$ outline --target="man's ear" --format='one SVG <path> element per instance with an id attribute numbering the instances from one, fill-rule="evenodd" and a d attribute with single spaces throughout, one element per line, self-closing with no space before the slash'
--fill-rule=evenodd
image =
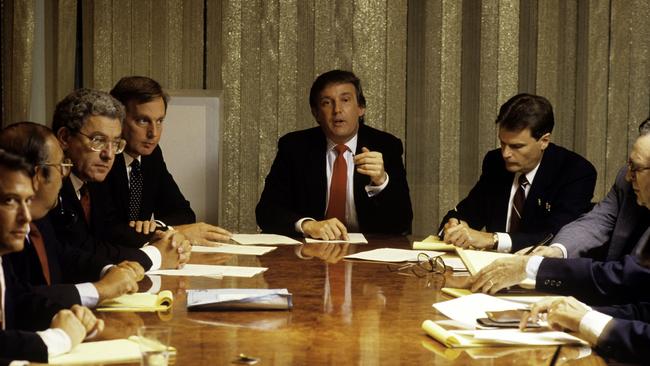
<path id="1" fill-rule="evenodd" d="M 542 144 L 541 147 L 542 150 L 545 150 L 548 146 L 551 140 L 551 133 L 549 132 L 540 137 L 538 141 Z"/>
<path id="2" fill-rule="evenodd" d="M 70 131 L 67 127 L 62 127 L 56 132 L 57 139 L 61 147 L 64 151 L 68 148 L 69 144 L 69 140 L 72 135 Z"/>
<path id="3" fill-rule="evenodd" d="M 38 191 L 39 187 L 40 187 L 42 176 L 42 167 L 40 166 L 36 166 L 34 172 L 35 173 L 33 177 L 32 176 L 33 187 L 34 191 Z"/>

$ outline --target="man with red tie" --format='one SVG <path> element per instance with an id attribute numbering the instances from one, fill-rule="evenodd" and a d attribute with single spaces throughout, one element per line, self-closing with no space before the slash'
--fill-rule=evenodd
<path id="1" fill-rule="evenodd" d="M 312 85 L 309 100 L 312 113 L 320 127 L 289 133 L 279 140 L 276 158 L 266 179 L 265 187 L 256 209 L 257 222 L 263 231 L 284 234 L 298 234 L 321 239 L 347 239 L 347 232 L 356 232 L 402 234 L 410 231 L 412 211 L 406 175 L 402 159 L 403 148 L 400 140 L 392 135 L 367 126 L 364 122 L 366 103 L 359 80 L 351 71 L 333 70 L 319 76 Z"/>

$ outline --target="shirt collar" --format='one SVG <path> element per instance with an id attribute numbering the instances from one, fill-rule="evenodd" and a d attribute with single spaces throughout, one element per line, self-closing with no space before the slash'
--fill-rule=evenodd
<path id="1" fill-rule="evenodd" d="M 133 160 L 137 159 L 141 164 L 141 155 L 139 155 L 135 158 L 134 158 L 130 155 L 126 153 L 122 153 L 124 158 L 125 165 L 128 167 L 130 166 L 133 161 Z"/>
<path id="2" fill-rule="evenodd" d="M 354 155 L 356 152 L 357 145 L 358 139 L 358 133 L 357 133 L 349 140 L 345 143 L 345 144 L 352 153 Z M 334 149 L 334 147 L 339 144 L 332 141 L 328 138 L 327 141 L 327 151 Z"/>
<path id="3" fill-rule="evenodd" d="M 74 189 L 77 194 L 81 188 L 84 184 L 84 182 L 73 173 L 70 173 L 70 176 L 69 176 Z"/>
<path id="4" fill-rule="evenodd" d="M 533 170 L 525 174 L 526 178 L 531 186 L 541 163 L 541 158 L 540 160 Z M 518 174 L 516 178 L 517 182 L 520 174 Z"/>

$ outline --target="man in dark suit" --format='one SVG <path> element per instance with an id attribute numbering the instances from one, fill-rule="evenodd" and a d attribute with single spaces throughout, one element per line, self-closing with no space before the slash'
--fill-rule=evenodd
<path id="1" fill-rule="evenodd" d="M 84 339 L 87 333 L 95 330 L 102 331 L 104 322 L 97 320 L 87 308 L 76 306 L 69 310 L 59 310 L 61 307 L 48 301 L 44 298 L 25 291 L 16 280 L 10 264 L 2 261 L 6 255 L 23 249 L 24 239 L 27 234 L 31 218 L 29 207 L 31 199 L 34 194 L 32 184 L 33 167 L 20 157 L 0 150 L 0 234 L 0 300 L 0 305 L 2 326 L 0 332 L 0 360 L 29 360 L 47 363 L 48 357 L 67 352 Z"/>
<path id="2" fill-rule="evenodd" d="M 120 102 L 104 92 L 87 89 L 79 89 L 70 94 L 57 104 L 53 119 L 53 130 L 66 156 L 74 165 L 70 174 L 63 182 L 59 205 L 49 212 L 48 216 L 54 227 L 59 240 L 78 247 L 95 255 L 102 256 L 115 264 L 125 260 L 137 261 L 146 270 L 161 268 L 176 268 L 189 261 L 190 251 L 189 242 L 178 233 L 172 230 L 156 236 L 149 245 L 136 249 L 111 242 L 105 239 L 113 221 L 114 210 L 111 210 L 111 199 L 106 187 L 100 184 L 106 177 L 112 166 L 115 155 L 123 151 L 126 143 L 121 137 L 124 109 Z"/>
<path id="3" fill-rule="evenodd" d="M 33 181 L 36 193 L 32 200 L 30 211 L 33 221 L 30 225 L 30 232 L 25 242 L 25 250 L 4 256 L 5 261 L 11 262 L 17 277 L 29 285 L 36 286 L 32 289 L 66 306 L 77 304 L 93 307 L 102 301 L 127 293 L 138 291 L 137 281 L 143 277 L 143 269 L 138 263 L 125 261 L 114 267 L 105 258 L 93 256 L 72 246 L 59 242 L 46 215 L 58 202 L 58 194 L 62 184 L 62 179 L 69 175 L 72 163 L 65 158 L 58 141 L 50 129 L 45 126 L 30 122 L 21 122 L 7 127 L 0 132 L 0 148 L 25 158 L 35 169 Z"/>
<path id="4" fill-rule="evenodd" d="M 309 237 L 324 239 L 346 239 L 348 231 L 401 234 L 411 231 L 412 211 L 408 186 L 402 158 L 403 148 L 400 140 L 392 135 L 367 126 L 363 122 L 366 104 L 359 79 L 349 71 L 333 70 L 320 75 L 312 85 L 309 99 L 312 113 L 320 126 L 287 134 L 279 140 L 276 158 L 266 179 L 265 186 L 256 209 L 257 222 L 263 231 L 284 234 L 303 234 Z"/>
<path id="5" fill-rule="evenodd" d="M 552 106 L 544 97 L 527 94 L 518 94 L 502 105 L 496 120 L 501 149 L 490 151 L 484 158 L 481 177 L 465 199 L 445 216 L 439 227 L 444 236 L 444 241 L 462 247 L 472 247 L 482 249 L 493 249 L 506 252 L 517 250 L 541 241 L 590 209 L 596 178 L 596 172 L 592 164 L 579 155 L 550 142 L 554 121 Z"/>
<path id="6" fill-rule="evenodd" d="M 154 233 L 157 223 L 172 226 L 194 244 L 209 245 L 229 240 L 231 233 L 219 227 L 201 222 L 197 224 L 195 215 L 166 166 L 159 143 L 162 134 L 169 96 L 162 89 L 159 83 L 149 77 L 129 76 L 119 80 L 110 93 L 125 106 L 126 114 L 122 134 L 126 142 L 124 153 L 116 155 L 114 165 L 103 184 L 107 187 L 116 206 L 116 222 L 111 231 L 114 239 L 124 243 L 138 244 L 147 238 L 149 233 Z M 135 231 L 144 234 L 137 237 L 125 232 L 129 224 Z"/>

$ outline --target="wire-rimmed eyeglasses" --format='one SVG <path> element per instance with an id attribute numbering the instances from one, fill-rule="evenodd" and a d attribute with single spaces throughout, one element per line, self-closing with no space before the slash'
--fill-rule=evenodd
<path id="1" fill-rule="evenodd" d="M 123 152 L 126 145 L 126 140 L 121 138 L 112 140 L 109 140 L 106 136 L 100 135 L 96 135 L 92 137 L 83 133 L 79 131 L 75 132 L 85 137 L 89 140 L 88 146 L 94 151 L 101 152 L 99 151 L 108 150 L 109 146 L 113 148 L 116 155 Z"/>
<path id="2" fill-rule="evenodd" d="M 63 177 L 67 177 L 70 173 L 71 169 L 74 165 L 71 160 L 72 159 L 66 158 L 60 163 L 42 163 L 38 165 L 45 166 L 57 167 Z"/>
<path id="3" fill-rule="evenodd" d="M 445 274 L 446 268 L 444 261 L 441 256 L 432 257 L 425 253 L 419 253 L 417 257 L 417 262 L 411 262 L 404 264 L 395 265 L 395 264 L 388 265 L 388 271 L 401 275 L 422 278 L 426 277 L 431 274 Z"/>

